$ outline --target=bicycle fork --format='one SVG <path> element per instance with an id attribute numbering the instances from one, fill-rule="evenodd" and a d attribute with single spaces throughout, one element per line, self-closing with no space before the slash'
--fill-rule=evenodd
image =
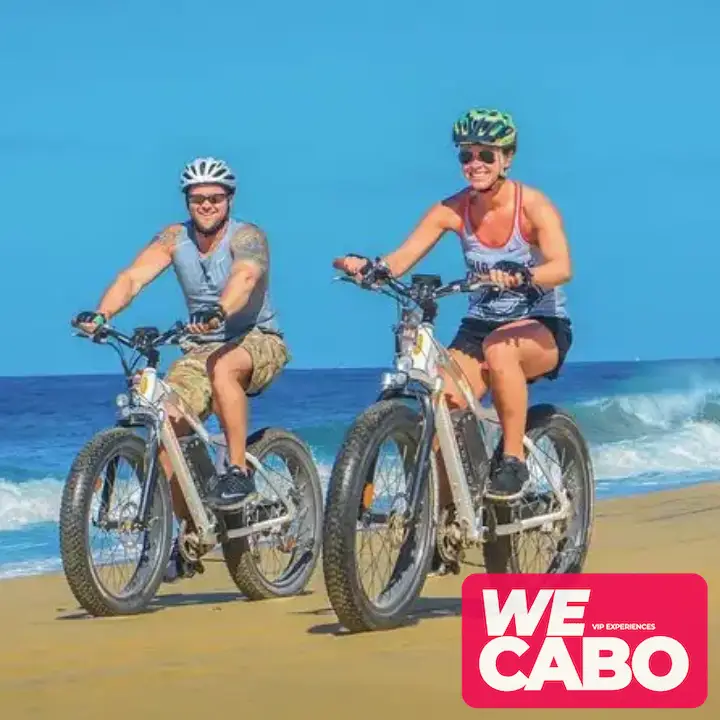
<path id="1" fill-rule="evenodd" d="M 419 394 L 418 399 L 422 407 L 423 429 L 418 447 L 416 460 L 414 464 L 414 469 L 409 479 L 410 493 L 408 504 L 408 516 L 414 518 L 418 517 L 421 502 L 427 486 L 431 463 L 431 456 L 433 439 L 435 432 L 435 417 L 430 396 L 426 394 Z"/>
<path id="2" fill-rule="evenodd" d="M 408 517 L 417 517 L 426 490 L 431 468 L 431 458 L 433 442 L 436 432 L 452 496 L 455 503 L 458 519 L 465 528 L 469 538 L 477 539 L 482 529 L 478 527 L 459 451 L 449 410 L 446 404 L 441 401 L 434 407 L 431 393 L 419 393 L 411 395 L 420 403 L 423 426 L 413 471 L 409 479 L 410 488 L 408 506 Z"/>
<path id="3" fill-rule="evenodd" d="M 133 408 L 132 412 L 122 419 L 119 424 L 126 427 L 141 427 L 146 430 L 147 436 L 143 466 L 144 481 L 142 484 L 140 501 L 135 520 L 136 527 L 146 529 L 151 518 L 152 506 L 158 480 L 160 446 L 163 445 L 168 453 L 172 467 L 186 469 L 181 449 L 173 432 L 164 425 L 170 422 L 166 417 L 162 420 L 153 413 L 139 408 Z M 212 525 L 206 514 L 193 485 L 190 492 L 187 487 L 193 480 L 183 472 L 177 471 L 178 480 L 190 512 L 195 521 L 200 520 L 199 529 L 204 536 L 212 532 Z"/>
<path id="4" fill-rule="evenodd" d="M 136 521 L 140 527 L 146 527 L 148 522 L 151 508 L 151 503 L 154 496 L 157 482 L 158 470 L 157 465 L 159 461 L 158 455 L 159 449 L 159 438 L 157 430 L 152 426 L 148 428 L 149 440 L 146 445 L 144 463 L 144 468 L 145 482 L 143 485 Z"/>
<path id="5" fill-rule="evenodd" d="M 423 426 L 413 470 L 408 479 L 409 488 L 408 517 L 417 517 L 426 490 L 431 468 L 431 455 L 433 451 L 433 442 L 436 432 L 446 469 L 452 493 L 458 507 L 458 513 L 467 523 L 469 531 L 472 535 L 475 531 L 474 517 L 472 513 L 472 504 L 467 485 L 463 480 L 464 474 L 454 434 L 452 421 L 446 405 L 440 401 L 436 410 L 433 406 L 432 397 L 429 393 L 418 393 L 411 396 L 420 403 Z"/>

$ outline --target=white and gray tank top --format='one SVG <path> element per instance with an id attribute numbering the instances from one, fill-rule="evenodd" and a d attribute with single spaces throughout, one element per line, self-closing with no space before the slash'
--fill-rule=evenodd
<path id="1" fill-rule="evenodd" d="M 231 218 L 225 233 L 216 247 L 205 256 L 201 254 L 194 238 L 191 221 L 183 223 L 172 254 L 172 262 L 190 314 L 198 311 L 219 300 L 228 280 L 233 260 L 231 241 L 234 232 L 247 224 Z M 193 336 L 195 342 L 219 342 L 241 338 L 254 327 L 269 332 L 280 334 L 276 319 L 276 314 L 270 300 L 269 289 L 269 266 L 267 271 L 256 285 L 245 307 L 238 312 L 229 316 L 224 324 L 218 328 L 205 334 Z"/>
<path id="2" fill-rule="evenodd" d="M 515 206 L 512 230 L 506 243 L 499 247 L 492 247 L 482 243 L 473 231 L 470 216 L 470 195 L 466 194 L 462 201 L 463 230 L 460 237 L 467 267 L 471 272 L 486 274 L 492 269 L 511 271 L 513 266 L 508 263 L 524 265 L 528 269 L 543 262 L 539 249 L 529 243 L 521 233 L 520 218 L 522 203 L 522 188 L 519 183 L 513 182 L 515 189 Z M 564 291 L 558 287 L 548 290 L 535 287 L 498 289 L 484 288 L 470 295 L 467 316 L 490 321 L 508 321 L 536 316 L 567 318 L 566 299 Z"/>

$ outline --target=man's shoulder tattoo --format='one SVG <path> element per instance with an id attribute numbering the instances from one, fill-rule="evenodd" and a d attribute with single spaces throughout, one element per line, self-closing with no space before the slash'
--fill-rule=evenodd
<path id="1" fill-rule="evenodd" d="M 268 266 L 269 256 L 267 238 L 265 232 L 255 224 L 249 223 L 233 231 L 230 242 L 234 260 L 237 261 L 250 261 L 256 263 L 264 272 Z"/>
<path id="2" fill-rule="evenodd" d="M 173 250 L 180 234 L 183 228 L 182 224 L 173 224 L 166 227 L 155 235 L 152 240 L 153 243 L 158 243 L 165 246 L 169 250 Z"/>

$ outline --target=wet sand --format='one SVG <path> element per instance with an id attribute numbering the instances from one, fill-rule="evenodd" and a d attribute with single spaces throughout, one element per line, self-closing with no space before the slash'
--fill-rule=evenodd
<path id="1" fill-rule="evenodd" d="M 357 718 L 493 718 L 618 717 L 720 717 L 718 652 L 720 648 L 720 570 L 720 483 L 599 503 L 587 572 L 700 572 L 710 586 L 710 695 L 704 706 L 696 710 L 545 710 L 472 710 L 461 698 L 460 595 L 463 578 L 478 568 L 466 566 L 462 576 L 429 579 L 417 608 L 415 625 L 390 632 L 348 636 L 339 635 L 336 619 L 329 607 L 319 572 L 306 596 L 258 603 L 247 602 L 235 591 L 221 561 L 212 560 L 205 574 L 163 588 L 151 611 L 141 616 L 103 619 L 88 618 L 77 606 L 61 575 L 0 581 L 0 622 L 3 650 L 0 662 L 0 718 L 11 720 L 30 718 L 159 718 L 246 717 L 251 713 L 267 718 L 338 720 Z"/>

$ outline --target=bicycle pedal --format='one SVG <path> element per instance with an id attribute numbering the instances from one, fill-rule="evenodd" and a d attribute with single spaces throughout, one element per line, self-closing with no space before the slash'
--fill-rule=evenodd
<path id="1" fill-rule="evenodd" d="M 296 548 L 298 544 L 296 538 L 291 538 L 285 541 L 281 541 L 278 546 L 280 552 L 288 554 L 292 552 Z"/>
<path id="2" fill-rule="evenodd" d="M 428 572 L 428 577 L 443 577 L 449 575 L 459 575 L 461 571 L 460 563 L 456 562 L 441 562 L 436 568 L 432 569 Z"/>
<path id="3" fill-rule="evenodd" d="M 512 494 L 507 495 L 503 494 L 497 495 L 487 491 L 484 494 L 484 499 L 488 500 L 494 503 L 501 504 L 516 504 L 519 500 L 523 498 L 525 493 L 522 491 Z"/>
<path id="4" fill-rule="evenodd" d="M 188 578 L 192 577 L 196 574 L 202 574 L 204 571 L 204 566 L 199 562 L 190 562 L 183 559 L 181 568 L 180 572 L 181 576 Z"/>
<path id="5" fill-rule="evenodd" d="M 446 570 L 445 574 L 449 574 L 458 575 L 461 573 L 461 566 L 460 562 L 456 561 L 445 563 L 445 570 Z"/>

